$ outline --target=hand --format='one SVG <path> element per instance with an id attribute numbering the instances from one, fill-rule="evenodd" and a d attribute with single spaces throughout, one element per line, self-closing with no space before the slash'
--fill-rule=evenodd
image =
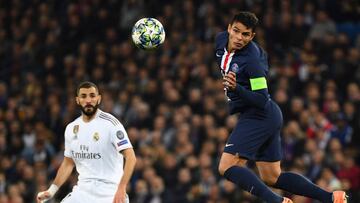
<path id="1" fill-rule="evenodd" d="M 126 193 L 126 189 L 125 188 L 127 187 L 118 187 L 118 189 L 116 193 L 115 194 L 114 198 L 113 203 L 127 203 L 127 201 L 126 197 L 127 197 Z"/>
<path id="2" fill-rule="evenodd" d="M 60 188 L 57 185 L 53 184 L 48 188 L 48 190 L 40 192 L 37 195 L 37 203 L 43 203 L 47 201 L 53 197 L 58 190 Z"/>
<path id="3" fill-rule="evenodd" d="M 49 191 L 41 191 L 43 192 L 39 192 L 37 195 L 37 203 L 43 203 L 48 200 L 52 198 L 52 196 Z"/>
<path id="4" fill-rule="evenodd" d="M 226 89 L 230 91 L 234 91 L 236 88 L 236 74 L 234 72 L 230 71 L 225 75 L 224 74 L 223 80 L 223 84 Z"/>

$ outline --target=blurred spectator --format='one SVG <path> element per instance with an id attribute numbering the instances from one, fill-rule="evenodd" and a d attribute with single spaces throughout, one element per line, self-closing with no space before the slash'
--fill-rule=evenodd
<path id="1" fill-rule="evenodd" d="M 331 34 L 336 34 L 336 27 L 334 22 L 329 18 L 327 13 L 325 11 L 321 10 L 318 10 L 316 14 L 316 20 L 311 29 L 310 30 L 309 37 L 312 39 L 318 40 L 323 39 L 324 36 Z"/>

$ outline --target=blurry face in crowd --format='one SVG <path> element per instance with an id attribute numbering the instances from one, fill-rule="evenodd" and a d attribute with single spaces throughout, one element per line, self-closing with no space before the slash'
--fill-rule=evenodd
<path id="1" fill-rule="evenodd" d="M 101 95 L 100 95 L 95 87 L 91 87 L 89 88 L 80 88 L 78 94 L 76 98 L 76 101 L 79 106 L 81 109 L 83 114 L 89 117 L 93 116 L 96 112 L 96 110 L 97 110 L 101 100 Z"/>
<path id="2" fill-rule="evenodd" d="M 233 24 L 229 24 L 228 27 L 229 39 L 228 43 L 228 47 L 227 47 L 229 52 L 242 49 L 245 46 L 252 40 L 255 35 L 255 34 L 252 29 L 253 28 L 248 28 L 243 24 L 240 22 L 234 22 Z"/>

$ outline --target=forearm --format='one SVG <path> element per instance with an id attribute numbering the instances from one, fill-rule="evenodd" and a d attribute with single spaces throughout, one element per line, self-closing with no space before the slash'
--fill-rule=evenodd
<path id="1" fill-rule="evenodd" d="M 264 108 L 264 107 L 266 103 L 269 99 L 267 95 L 267 91 L 265 89 L 258 92 L 248 90 L 242 86 L 238 84 L 237 83 L 235 91 L 238 95 L 247 103 L 252 106 L 254 106 L 260 108 Z"/>
<path id="2" fill-rule="evenodd" d="M 74 163 L 71 158 L 64 157 L 64 159 L 58 171 L 55 179 L 48 189 L 45 191 L 39 192 L 37 195 L 37 201 L 40 202 L 46 201 L 52 198 L 64 182 L 67 180 L 71 173 L 74 167 Z"/>
<path id="3" fill-rule="evenodd" d="M 119 187 L 126 188 L 127 185 L 131 178 L 133 171 L 135 167 L 136 161 L 136 157 L 134 152 L 132 148 L 128 148 L 130 149 L 125 149 L 123 153 L 125 161 L 124 168 L 123 176 L 122 177 L 120 181 Z"/>
<path id="4" fill-rule="evenodd" d="M 65 157 L 60 167 L 57 172 L 57 174 L 53 182 L 56 186 L 61 187 L 65 182 L 71 174 L 73 170 L 74 166 L 74 164 L 71 158 Z"/>

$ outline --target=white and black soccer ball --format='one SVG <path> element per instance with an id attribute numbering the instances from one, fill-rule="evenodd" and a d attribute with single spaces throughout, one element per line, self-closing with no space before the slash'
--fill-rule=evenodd
<path id="1" fill-rule="evenodd" d="M 156 48 L 164 42 L 165 38 L 165 31 L 163 26 L 157 19 L 153 18 L 142 18 L 136 22 L 132 29 L 132 39 L 135 45 L 140 48 L 143 49 L 154 49 Z"/>

